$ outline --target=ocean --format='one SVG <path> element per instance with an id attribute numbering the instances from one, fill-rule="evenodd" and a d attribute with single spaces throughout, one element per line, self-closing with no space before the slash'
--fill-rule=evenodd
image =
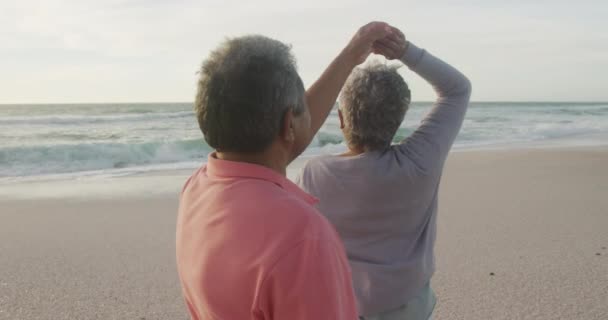
<path id="1" fill-rule="evenodd" d="M 72 179 L 86 177 L 115 177 L 160 170 L 191 169 L 198 167 L 212 150 L 205 144 L 190 103 L 156 103 L 151 104 L 104 104 L 0 105 L 0 184 L 34 180 L 57 179 Z M 470 105 L 463 127 L 455 143 L 454 150 L 473 150 L 477 149 L 558 146 L 583 146 L 608 145 L 608 103 L 499 103 L 477 102 Z M 340 152 L 345 149 L 335 108 L 324 125 L 304 154 L 306 156 Z M 414 103 L 408 112 L 405 120 L 395 137 L 394 142 L 399 142 L 410 134 L 430 108 L 432 103 Z"/>

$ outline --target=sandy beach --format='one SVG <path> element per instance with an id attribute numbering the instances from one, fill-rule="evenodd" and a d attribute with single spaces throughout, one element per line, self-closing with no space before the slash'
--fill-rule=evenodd
<path id="1" fill-rule="evenodd" d="M 435 319 L 608 319 L 608 148 L 586 149 L 535 149 L 455 152 L 450 155 L 441 186 L 437 249 L 437 271 L 432 283 L 438 296 Z M 37 182 L 0 186 L 0 319 L 187 319 L 176 274 L 174 254 L 174 240 L 177 194 L 188 173 L 172 173 L 97 180 Z"/>

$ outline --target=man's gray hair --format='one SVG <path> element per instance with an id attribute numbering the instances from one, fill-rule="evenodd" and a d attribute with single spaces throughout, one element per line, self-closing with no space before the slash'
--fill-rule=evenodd
<path id="1" fill-rule="evenodd" d="M 348 78 L 339 99 L 339 105 L 345 124 L 344 133 L 346 141 L 351 148 L 362 148 L 367 151 L 387 149 L 391 144 L 392 140 L 403 120 L 411 99 L 409 88 L 395 67 L 380 63 L 373 63 L 366 66 L 356 68 Z"/>
<path id="2" fill-rule="evenodd" d="M 219 151 L 228 152 L 261 152 L 269 146 L 279 133 L 284 116 L 290 108 L 295 115 L 301 114 L 305 107 L 304 97 L 305 93 L 302 82 L 297 72 L 297 65 L 291 51 L 291 47 L 281 42 L 260 35 L 253 35 L 225 40 L 202 64 L 195 103 L 195 109 L 200 128 L 208 144 Z"/>

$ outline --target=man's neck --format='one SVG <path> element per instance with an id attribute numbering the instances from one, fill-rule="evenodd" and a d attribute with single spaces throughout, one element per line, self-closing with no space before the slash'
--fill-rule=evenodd
<path id="1" fill-rule="evenodd" d="M 215 154 L 217 159 L 237 162 L 241 162 L 253 164 L 262 166 L 270 169 L 282 175 L 282 176 L 286 176 L 286 165 L 281 161 L 277 161 L 276 157 L 271 156 L 268 152 L 254 153 L 223 152 L 217 151 Z"/>

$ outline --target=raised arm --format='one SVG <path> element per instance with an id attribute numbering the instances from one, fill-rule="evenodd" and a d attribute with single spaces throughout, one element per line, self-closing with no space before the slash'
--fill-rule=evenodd
<path id="1" fill-rule="evenodd" d="M 469 80 L 460 72 L 453 67 L 413 44 L 409 43 L 405 54 L 401 60 L 413 71 L 419 75 L 432 85 L 438 96 L 432 109 L 422 121 L 418 129 L 402 143 L 401 150 L 413 159 L 417 159 L 419 167 L 426 169 L 432 169 L 434 165 L 442 166 L 457 135 L 462 125 L 471 94 L 471 85 Z"/>
<path id="2" fill-rule="evenodd" d="M 424 50 L 411 43 L 407 44 L 404 50 L 400 50 L 390 41 L 382 41 L 375 50 L 389 56 L 400 57 L 402 62 L 432 85 L 437 94 L 437 98 L 432 109 L 422 121 L 420 125 L 414 133 L 403 141 L 399 147 L 400 151 L 415 162 L 420 169 L 426 172 L 441 168 L 462 125 L 471 94 L 471 85 L 469 80 L 460 72 L 453 67 Z M 403 40 L 405 38 L 402 33 L 398 32 Z"/>

